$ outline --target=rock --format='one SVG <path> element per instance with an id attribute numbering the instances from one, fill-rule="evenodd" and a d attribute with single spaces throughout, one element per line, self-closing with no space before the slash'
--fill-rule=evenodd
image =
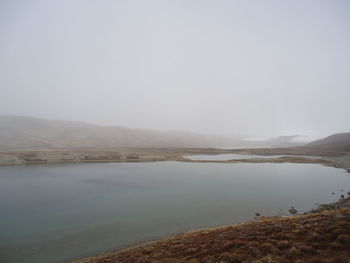
<path id="1" fill-rule="evenodd" d="M 291 207 L 288 211 L 293 215 L 297 214 L 299 212 L 293 207 Z"/>

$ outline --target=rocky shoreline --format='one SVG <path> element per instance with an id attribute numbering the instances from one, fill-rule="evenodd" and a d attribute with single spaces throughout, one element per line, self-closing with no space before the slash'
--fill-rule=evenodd
<path id="1" fill-rule="evenodd" d="M 345 208 L 349 208 L 350 206 L 350 191 L 346 193 L 348 194 L 341 195 L 344 196 L 337 201 L 337 202 L 326 204 L 320 204 L 317 209 L 313 209 L 306 213 L 305 214 L 317 213 L 322 212 L 328 210 L 335 210 Z M 345 198 L 345 195 L 349 196 Z"/>

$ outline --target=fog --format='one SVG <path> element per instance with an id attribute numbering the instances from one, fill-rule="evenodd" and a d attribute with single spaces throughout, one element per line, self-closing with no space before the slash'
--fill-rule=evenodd
<path id="1" fill-rule="evenodd" d="M 185 0 L 129 1 L 9 1 L 1 0 L 0 5 L 0 114 L 25 115 L 52 119 L 75 120 L 104 125 L 113 125 L 169 131 L 182 130 L 210 134 L 263 137 L 293 134 L 321 136 L 350 130 L 350 29 L 350 1 L 279 1 L 191 1 Z"/>

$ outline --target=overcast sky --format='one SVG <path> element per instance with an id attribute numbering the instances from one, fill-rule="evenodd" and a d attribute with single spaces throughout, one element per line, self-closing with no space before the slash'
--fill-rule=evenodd
<path id="1" fill-rule="evenodd" d="M 76 120 L 105 125 L 120 125 L 135 128 L 147 128 L 165 130 L 184 130 L 210 134 L 259 136 L 263 137 L 292 134 L 307 134 L 313 136 L 321 136 L 337 132 L 350 131 L 350 1 L 330 0 L 269 1 L 173 0 L 145 1 L 119 0 L 13 1 L 0 0 L 0 114 L 26 115 L 53 119 Z"/>

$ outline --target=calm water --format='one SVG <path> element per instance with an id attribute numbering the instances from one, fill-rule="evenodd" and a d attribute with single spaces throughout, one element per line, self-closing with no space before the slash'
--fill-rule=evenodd
<path id="1" fill-rule="evenodd" d="M 215 155 L 193 155 L 183 156 L 191 160 L 230 160 L 245 159 L 260 158 L 258 159 L 265 158 L 270 158 L 289 157 L 301 157 L 317 159 L 321 158 L 322 160 L 322 157 L 317 156 L 313 156 L 293 155 L 262 155 L 242 154 L 219 154 Z"/>
<path id="2" fill-rule="evenodd" d="M 0 167 L 0 248 L 1 262 L 33 262 L 37 263 L 64 262 L 77 258 L 127 246 L 139 242 L 163 237 L 189 229 L 236 223 L 252 219 L 256 212 L 266 215 L 273 215 L 295 206 L 297 210 L 304 211 L 313 207 L 315 203 L 336 201 L 342 193 L 338 190 L 350 191 L 350 175 L 343 170 L 311 164 L 226 164 L 204 163 L 160 162 L 156 163 L 122 163 L 55 165 L 8 167 Z"/>

